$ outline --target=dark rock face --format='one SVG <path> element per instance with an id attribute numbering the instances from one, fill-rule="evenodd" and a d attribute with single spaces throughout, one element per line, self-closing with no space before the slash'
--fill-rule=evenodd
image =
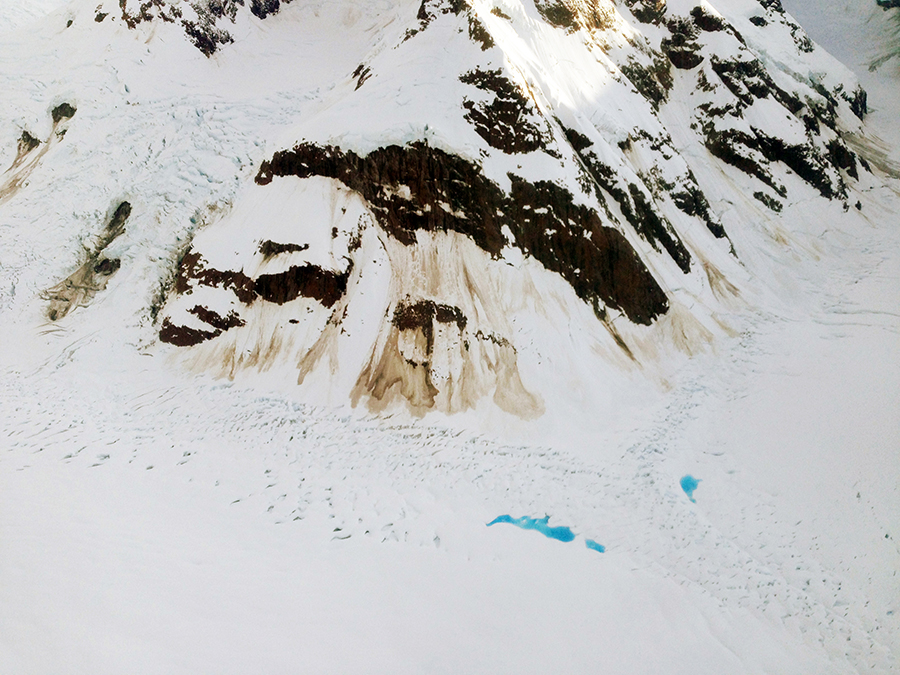
<path id="1" fill-rule="evenodd" d="M 721 60 L 713 58 L 711 62 L 712 68 L 732 94 L 744 105 L 751 105 L 755 99 L 766 98 L 771 95 L 780 103 L 792 113 L 796 114 L 803 109 L 804 105 L 798 98 L 777 86 L 762 64 L 757 60 Z"/>
<path id="2" fill-rule="evenodd" d="M 710 13 L 704 8 L 698 5 L 691 10 L 690 14 L 696 27 L 703 31 L 710 32 L 717 32 L 727 29 L 727 23 L 721 18 Z"/>
<path id="3" fill-rule="evenodd" d="M 637 20 L 643 23 L 654 24 L 658 24 L 667 11 L 665 0 L 624 0 L 625 5 L 628 7 Z"/>
<path id="4" fill-rule="evenodd" d="M 852 96 L 844 95 L 845 100 L 847 100 L 853 113 L 861 120 L 863 121 L 868 112 L 867 103 L 867 92 L 860 86 L 853 92 Z M 900 2 L 900 0 L 893 0 L 896 2 Z"/>
<path id="5" fill-rule="evenodd" d="M 588 149 L 593 145 L 591 141 L 577 131 L 563 127 L 566 136 L 588 173 L 593 183 L 595 194 L 602 203 L 606 201 L 601 188 L 617 202 L 624 217 L 635 230 L 659 252 L 661 245 L 684 273 L 690 272 L 691 256 L 668 222 L 660 216 L 639 186 L 632 183 L 627 185 L 627 191 L 620 186 L 614 169 L 600 161 L 596 154 Z M 696 192 L 706 205 L 706 215 L 708 215 L 708 205 L 697 187 Z"/>
<path id="6" fill-rule="evenodd" d="M 277 274 L 262 275 L 257 278 L 254 287 L 255 293 L 263 300 L 281 305 L 302 296 L 315 299 L 324 306 L 330 308 L 342 297 L 346 290 L 349 272 L 337 273 L 311 265 L 293 266 L 287 271 Z"/>
<path id="7" fill-rule="evenodd" d="M 309 248 L 308 244 L 301 245 L 293 244 L 282 244 L 274 242 L 270 240 L 266 240 L 260 244 L 258 251 L 267 259 L 271 258 L 280 254 L 305 251 Z"/>
<path id="8" fill-rule="evenodd" d="M 673 83 L 669 60 L 660 54 L 650 67 L 645 66 L 633 59 L 620 67 L 622 71 L 642 96 L 649 101 L 655 110 L 659 110 L 659 105 L 666 100 Z"/>
<path id="9" fill-rule="evenodd" d="M 213 329 L 211 330 L 196 329 L 184 326 L 175 326 L 169 319 L 165 319 L 160 331 L 160 339 L 164 342 L 178 346 L 193 346 L 215 338 L 231 328 L 244 326 L 245 322 L 233 311 L 224 317 L 216 312 L 200 305 L 196 305 L 188 311 Z"/>
<path id="10" fill-rule="evenodd" d="M 327 307 L 333 306 L 344 293 L 350 270 L 340 273 L 324 269 L 314 265 L 293 266 L 283 273 L 262 275 L 254 279 L 239 271 L 214 269 L 209 267 L 198 252 L 188 252 L 182 260 L 175 283 L 175 291 L 180 294 L 189 293 L 193 284 L 230 290 L 242 303 L 249 305 L 257 298 L 280 305 L 302 296 L 315 299 Z"/>
<path id="11" fill-rule="evenodd" d="M 186 18 L 182 9 L 170 0 L 119 0 L 123 20 L 130 29 L 146 21 L 160 20 L 169 23 L 180 22 L 187 36 L 198 50 L 208 57 L 213 55 L 221 46 L 232 43 L 233 39 L 228 30 L 219 26 L 220 21 L 225 20 L 233 24 L 239 7 L 245 7 L 245 0 L 195 0 L 189 5 L 197 19 Z M 292 0 L 249 0 L 249 8 L 252 14 L 260 19 L 276 14 L 280 10 L 282 2 L 286 4 Z"/>
<path id="12" fill-rule="evenodd" d="M 578 28 L 576 15 L 565 3 L 560 0 L 535 0 L 535 6 L 545 21 L 557 27 L 573 30 Z"/>
<path id="13" fill-rule="evenodd" d="M 196 251 L 190 251 L 182 258 L 174 285 L 174 291 L 180 295 L 190 294 L 193 286 L 205 286 L 231 291 L 243 305 L 249 305 L 258 300 L 281 305 L 301 297 L 314 299 L 329 309 L 343 297 L 352 267 L 343 272 L 327 270 L 315 265 L 298 265 L 280 273 L 259 275 L 255 280 L 241 271 L 213 269 Z M 215 338 L 231 328 L 245 325 L 243 320 L 233 311 L 225 318 L 208 309 L 196 305 L 190 312 L 213 329 L 201 330 L 173 324 L 169 319 L 164 320 L 160 333 L 160 340 L 179 346 L 192 346 Z M 260 252 L 267 256 L 302 251 L 309 247 L 291 244 L 283 245 L 266 240 L 260 247 Z"/>
<path id="14" fill-rule="evenodd" d="M 661 48 L 675 67 L 686 70 L 693 69 L 703 61 L 703 56 L 698 53 L 700 46 L 696 41 L 697 31 L 694 23 L 684 18 L 676 18 L 669 21 L 666 25 L 672 37 L 662 39 Z"/>
<path id="15" fill-rule="evenodd" d="M 165 0 L 145 0 L 138 2 L 134 0 L 119 0 L 119 4 L 122 11 L 122 19 L 129 28 L 133 29 L 140 23 L 157 19 L 172 23 L 182 18 L 183 14 L 180 8 L 175 5 L 171 5 Z"/>
<path id="16" fill-rule="evenodd" d="M 509 195 L 482 174 L 478 165 L 419 142 L 404 146 L 387 146 L 364 157 L 329 146 L 306 144 L 278 153 L 262 165 L 255 181 L 264 186 L 276 176 L 325 177 L 336 179 L 365 197 L 386 233 L 407 245 L 416 243 L 416 231 L 454 231 L 466 236 L 495 258 L 507 243 L 516 246 L 547 268 L 563 277 L 581 298 L 602 314 L 601 302 L 624 313 L 632 321 L 646 325 L 668 310 L 668 298 L 621 233 L 603 225 L 596 211 L 574 203 L 572 193 L 548 181 L 530 183 L 511 174 L 512 190 Z M 503 227 L 513 234 L 510 243 L 503 234 Z"/>
<path id="17" fill-rule="evenodd" d="M 251 0 L 250 5 L 251 12 L 260 19 L 264 19 L 269 15 L 277 13 L 280 9 L 281 4 L 280 0 Z M 284 0 L 285 3 L 289 3 L 292 0 Z"/>
<path id="18" fill-rule="evenodd" d="M 514 154 L 531 152 L 546 147 L 541 132 L 535 122 L 539 119 L 531 101 L 522 94 L 517 87 L 498 70 L 494 71 L 475 70 L 460 76 L 460 81 L 493 95 L 493 101 L 477 103 L 466 99 L 463 104 L 466 111 L 465 118 L 474 126 L 477 133 L 492 147 L 508 154 Z"/>

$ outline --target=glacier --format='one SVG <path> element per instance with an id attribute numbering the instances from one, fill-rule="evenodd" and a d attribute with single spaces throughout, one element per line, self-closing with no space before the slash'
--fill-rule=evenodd
<path id="1" fill-rule="evenodd" d="M 900 202 L 899 63 L 890 53 L 898 11 L 872 2 L 579 0 L 175 1 L 1 2 L 0 7 L 0 499 L 0 670 L 5 673 L 800 673 L 892 673 L 900 657 Z M 501 514 L 543 514 L 593 538 L 574 546 L 486 524 Z M 685 499 L 685 476 L 702 476 L 702 500 Z"/>

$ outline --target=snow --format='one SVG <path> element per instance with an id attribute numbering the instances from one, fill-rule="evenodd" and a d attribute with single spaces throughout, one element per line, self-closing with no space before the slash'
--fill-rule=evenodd
<path id="1" fill-rule="evenodd" d="M 0 5 L 0 34 L 25 27 L 50 13 L 67 5 L 67 0 L 29 0 L 25 2 L 18 0 L 1 0 Z"/>
<path id="2" fill-rule="evenodd" d="M 741 264 L 696 223 L 673 219 L 700 263 L 693 277 L 678 276 L 647 243 L 629 234 L 673 295 L 673 311 L 653 329 L 618 324 L 639 358 L 631 363 L 564 282 L 519 253 L 494 260 L 456 233 L 424 237 L 418 250 L 385 247 L 370 227 L 363 234 L 351 297 L 332 372 L 322 367 L 298 388 L 296 358 L 332 314 L 304 297 L 281 307 L 260 308 L 234 343 L 251 346 L 302 310 L 313 316 L 266 372 L 221 379 L 196 356 L 158 345 L 146 311 L 168 269 L 190 242 L 219 268 L 269 273 L 303 262 L 343 271 L 350 237 L 369 210 L 360 197 L 328 178 L 252 183 L 258 162 L 303 137 L 333 140 L 358 151 L 414 138 L 454 97 L 439 81 L 418 98 L 423 62 L 398 63 L 392 44 L 419 3 L 292 3 L 263 25 L 241 15 L 233 48 L 206 60 L 172 26 L 142 26 L 137 34 L 93 20 L 94 2 L 73 3 L 71 29 L 61 13 L 1 39 L 0 161 L 10 166 L 22 130 L 48 140 L 51 108 L 66 99 L 79 107 L 63 140 L 54 143 L 0 210 L 0 667 L 5 673 L 548 673 L 837 674 L 897 672 L 900 644 L 900 187 L 887 176 L 864 177 L 854 188 L 849 212 L 795 183 L 781 216 L 760 210 L 745 175 L 722 171 L 682 128 L 670 173 L 693 169 L 727 227 Z M 524 421 L 484 401 L 459 415 L 350 407 L 348 397 L 396 288 L 390 269 L 401 270 L 411 289 L 452 289 L 470 316 L 515 339 L 523 387 L 542 396 L 545 415 Z M 671 131 L 691 103 L 681 90 L 656 118 L 611 74 L 582 89 L 574 85 L 600 56 L 540 22 L 531 5 L 506 2 L 516 30 L 479 4 L 523 80 L 541 89 L 547 106 L 579 121 L 610 149 L 635 124 Z M 870 87 L 873 113 L 858 142 L 884 146 L 890 162 L 900 145 L 888 124 L 898 82 L 885 65 L 870 74 L 867 11 L 845 12 L 838 1 L 812 12 L 785 0 L 787 8 Z M 41 293 L 77 268 L 116 205 L 128 198 L 135 212 L 109 252 L 125 262 L 95 303 L 54 324 L 45 321 Z M 451 118 L 428 132 L 435 145 L 478 157 L 478 137 Z M 201 288 L 162 305 L 162 317 L 201 302 L 223 314 L 232 306 L 219 289 Z M 357 84 L 348 74 L 363 60 L 375 65 L 369 111 L 345 98 Z M 525 157 L 522 175 L 572 181 L 567 162 Z M 575 544 L 491 524 L 499 514 L 544 529 L 568 528 Z M 420 53 L 447 83 L 448 47 L 437 38 Z M 257 246 L 266 239 L 310 247 L 264 262 Z M 19 21 L 24 5 L 0 4 L 0 33 Z M 733 21 L 756 3 L 713 3 Z M 724 270 L 719 294 L 705 287 L 704 268 Z M 545 67 L 560 55 L 572 65 L 570 80 Z M 399 94 L 402 114 L 387 118 L 379 107 Z M 510 164 L 490 157 L 484 168 L 499 180 Z M 336 26 L 359 38 L 328 46 Z M 770 120 L 778 111 L 760 101 L 751 114 Z M 461 289 L 467 274 L 478 291 L 470 302 Z M 692 496 L 683 489 L 685 476 L 703 479 Z M 284 62 L 304 62 L 285 84 Z M 765 53 L 780 59 L 774 38 Z"/>

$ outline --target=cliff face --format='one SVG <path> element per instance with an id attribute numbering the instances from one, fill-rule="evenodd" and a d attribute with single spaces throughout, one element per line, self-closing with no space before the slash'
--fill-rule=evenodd
<path id="1" fill-rule="evenodd" d="M 176 260 L 152 313 L 159 341 L 172 346 L 186 366 L 230 377 L 262 372 L 380 410 L 399 404 L 415 411 L 461 412 L 488 398 L 508 412 L 531 418 L 544 410 L 542 386 L 521 372 L 523 346 L 532 360 L 551 349 L 537 337 L 543 318 L 552 317 L 550 332 L 571 321 L 606 359 L 627 368 L 642 367 L 670 348 L 693 353 L 726 329 L 716 315 L 743 302 L 741 286 L 751 283 L 736 228 L 780 218 L 785 205 L 808 199 L 853 207 L 853 187 L 869 167 L 844 141 L 866 116 L 866 95 L 843 69 L 820 70 L 829 61 L 776 1 L 670 2 L 587 0 L 417 0 L 359 7 L 354 3 L 204 0 L 192 3 L 124 0 L 71 14 L 66 30 L 83 30 L 88 21 L 114 44 L 146 44 L 142 66 L 165 77 L 174 39 L 205 61 L 187 68 L 219 77 L 206 94 L 227 102 L 239 89 L 228 78 L 252 83 L 254 102 L 241 93 L 247 122 L 258 121 L 253 162 L 233 174 L 235 189 L 195 223 L 168 253 Z M 53 321 L 102 292 L 119 266 L 103 270 L 103 283 L 51 315 Z M 13 169 L 29 165 L 36 148 L 21 148 Z M 272 55 L 289 42 L 292 53 L 279 63 Z M 294 102 L 279 116 L 278 97 Z"/>

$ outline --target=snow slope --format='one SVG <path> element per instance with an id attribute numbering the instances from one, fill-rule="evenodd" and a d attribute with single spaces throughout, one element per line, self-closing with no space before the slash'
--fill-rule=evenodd
<path id="1" fill-rule="evenodd" d="M 646 68 L 670 29 L 639 21 L 623 2 L 607 33 L 553 26 L 533 3 L 475 4 L 496 45 L 482 50 L 465 12 L 419 16 L 417 3 L 297 3 L 263 19 L 242 6 L 222 22 L 232 38 L 205 57 L 175 24 L 157 20 L 126 29 L 114 5 L 99 23 L 96 3 L 76 2 L 29 31 L 1 36 L 0 164 L 11 167 L 0 188 L 0 388 L 0 671 L 12 673 L 501 673 L 892 673 L 900 656 L 900 404 L 900 200 L 889 162 L 892 141 L 858 120 L 839 94 L 836 125 L 809 137 L 770 95 L 753 99 L 733 125 L 761 126 L 792 144 L 842 139 L 863 157 L 884 141 L 888 162 L 876 155 L 855 180 L 831 165 L 825 172 L 847 196 L 830 199 L 780 161 L 759 160 L 766 174 L 749 175 L 706 151 L 697 101 L 734 106 L 731 89 L 695 90 L 699 70 L 675 68 L 669 97 L 656 103 L 614 74 L 632 57 Z M 330 177 L 276 175 L 265 185 L 260 167 L 305 141 L 364 156 L 419 140 L 472 163 L 508 193 L 514 171 L 533 184 L 551 179 L 622 235 L 663 289 L 670 309 L 646 325 L 619 295 L 605 295 L 591 308 L 564 267 L 556 271 L 506 233 L 498 256 L 461 231 L 417 231 L 411 246 L 385 225 L 379 192 Z M 750 48 L 779 87 L 852 91 L 853 78 L 773 8 L 735 0 L 702 6 L 740 29 L 744 47 L 726 31 L 709 31 L 678 51 L 711 57 Z M 493 95 L 458 78 L 480 67 L 532 89 L 530 125 L 550 124 L 546 151 L 499 152 L 465 118 Z M 576 122 L 600 158 L 645 194 L 694 262 L 685 274 L 677 250 L 641 234 L 609 187 L 579 192 L 577 166 L 587 164 L 563 130 Z M 432 384 L 391 400 L 359 392 L 360 374 L 392 344 Z M 727 239 L 653 189 L 652 176 L 700 186 Z M 315 270 L 319 285 L 283 304 L 265 278 L 295 269 Z M 576 534 L 569 544 L 491 521 L 501 515 L 541 517 Z M 174 328 L 220 334 L 189 347 L 161 343 L 167 319 Z M 873 119 L 885 108 L 886 84 L 870 88 Z M 701 479 L 691 501 L 678 484 L 685 474 Z M 399 182 L 392 196 L 410 202 L 415 184 Z M 410 332 L 405 306 L 427 314 Z M 206 268 L 184 266 L 185 253 L 201 254 Z M 691 5 L 671 2 L 669 12 L 688 17 Z M 23 130 L 41 143 L 22 153 Z M 796 77 L 821 65 L 823 79 Z M 752 193 L 780 200 L 776 211 Z M 297 368 L 312 353 L 320 367 Z"/>
<path id="2" fill-rule="evenodd" d="M 3 0 L 0 4 L 0 32 L 5 32 L 25 27 L 30 23 L 45 16 L 55 10 L 66 5 L 66 0 L 34 0 L 24 3 L 17 0 Z"/>

